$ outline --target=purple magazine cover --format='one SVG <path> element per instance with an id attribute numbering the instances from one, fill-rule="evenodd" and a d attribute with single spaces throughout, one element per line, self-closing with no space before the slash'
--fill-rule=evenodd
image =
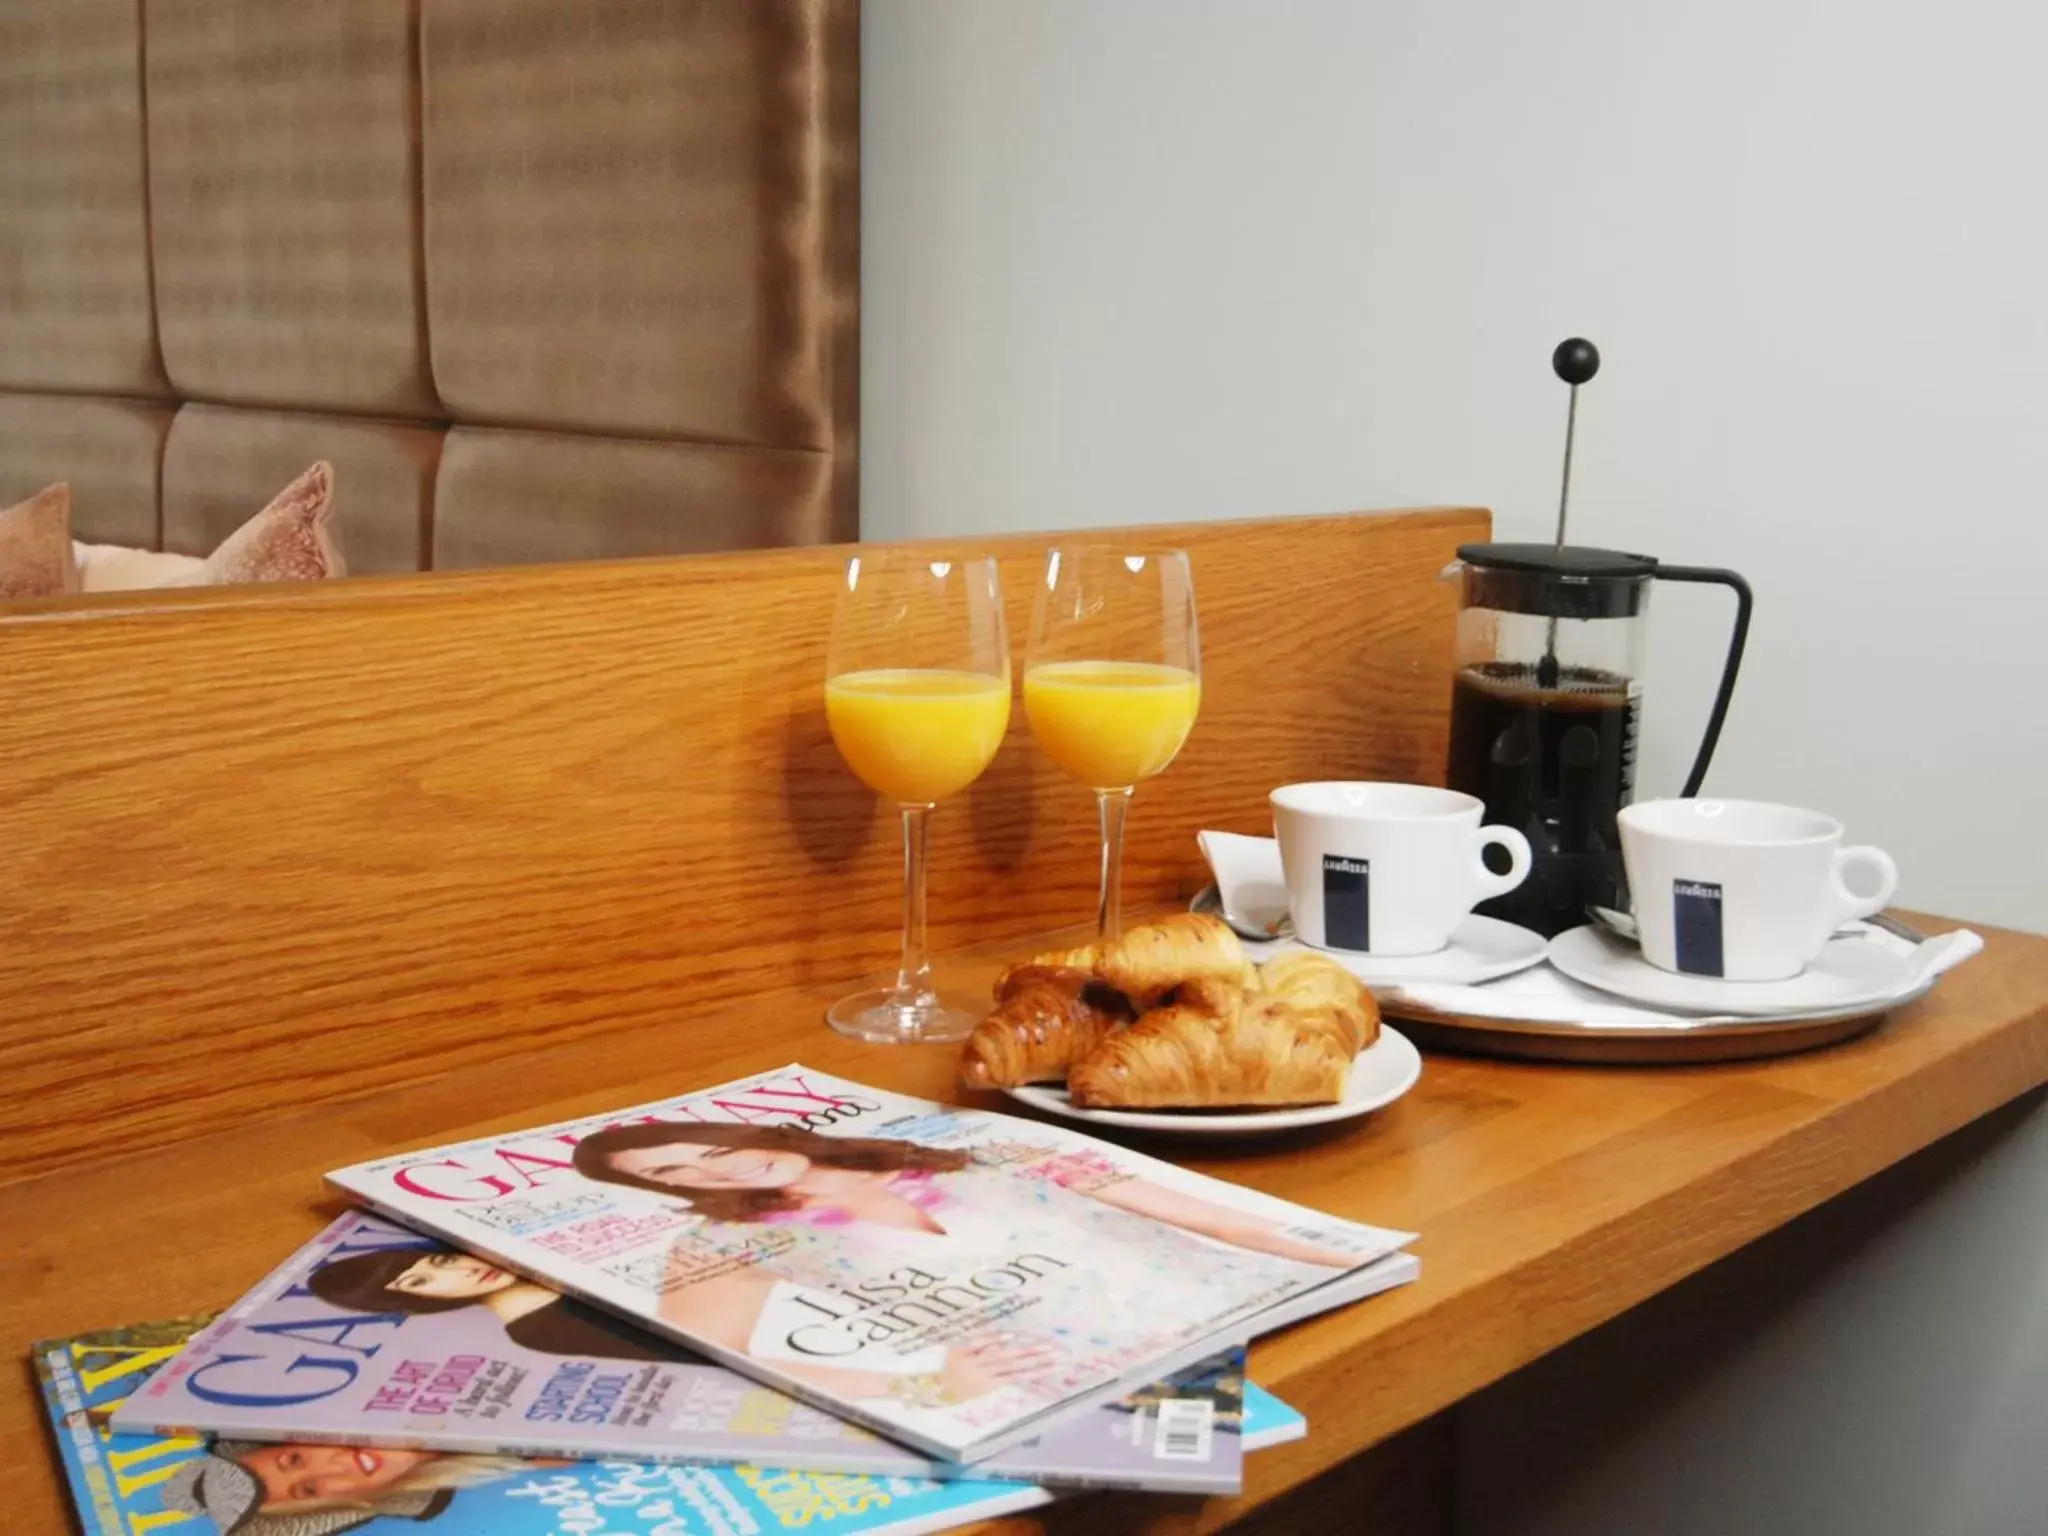
<path id="1" fill-rule="evenodd" d="M 487 1263 L 371 1214 L 343 1215 L 201 1333 L 115 1414 L 119 1433 L 189 1429 L 241 1440 L 302 1440 L 514 1455 L 737 1463 L 920 1478 L 960 1473 Z M 1136 1404 L 1094 1407 L 976 1468 L 974 1474 L 1063 1485 L 1216 1493 L 1240 1488 L 1243 1351 L 1235 1349 L 1181 1376 Z"/>

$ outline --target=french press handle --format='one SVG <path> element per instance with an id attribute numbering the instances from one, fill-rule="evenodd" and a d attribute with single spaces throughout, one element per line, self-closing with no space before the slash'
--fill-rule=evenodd
<path id="1" fill-rule="evenodd" d="M 1744 578 L 1731 570 L 1659 564 L 1652 574 L 1660 580 L 1726 586 L 1736 594 L 1737 611 L 1716 696 L 1697 755 L 1680 795 L 1688 799 L 1699 792 L 1723 727 L 1746 642 L 1753 604 L 1752 591 Z"/>

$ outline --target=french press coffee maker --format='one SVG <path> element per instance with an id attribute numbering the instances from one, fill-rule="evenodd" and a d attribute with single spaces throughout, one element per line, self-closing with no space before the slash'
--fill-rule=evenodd
<path id="1" fill-rule="evenodd" d="M 1600 358 L 1590 342 L 1574 339 L 1557 347 L 1552 365 L 1571 390 L 1556 541 L 1550 544 L 1494 543 L 1464 545 L 1444 576 L 1461 584 L 1447 782 L 1485 802 L 1484 822 L 1510 825 L 1527 836 L 1534 857 L 1530 875 L 1520 887 L 1478 910 L 1550 936 L 1585 922 L 1590 907 L 1629 908 L 1616 816 L 1633 796 L 1641 715 L 1647 612 L 1653 581 L 1718 584 L 1733 589 L 1738 606 L 1715 701 L 1682 795 L 1692 797 L 1703 781 L 1729 705 L 1753 607 L 1749 585 L 1733 571 L 1662 564 L 1653 556 L 1565 544 L 1577 389 L 1597 372 Z"/>

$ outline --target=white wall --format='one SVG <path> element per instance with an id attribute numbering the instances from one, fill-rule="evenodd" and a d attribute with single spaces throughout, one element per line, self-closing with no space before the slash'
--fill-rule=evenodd
<path id="1" fill-rule="evenodd" d="M 2030 0 L 1658 0 L 865 0 L 863 517 L 870 538 L 1454 502 L 1490 504 L 1505 537 L 1548 534 L 1564 403 L 1546 359 L 1563 335 L 1594 337 L 1607 364 L 1583 400 L 1573 537 L 1746 572 L 1759 593 L 1751 653 L 1710 788 L 1822 805 L 1899 857 L 1906 903 L 2048 930 L 2040 786 L 2048 770 L 2042 619 L 2048 575 L 2048 108 L 2048 9 Z M 1643 788 L 1670 793 L 1683 777 L 1719 659 L 1725 597 L 1680 588 L 1657 594 Z"/>

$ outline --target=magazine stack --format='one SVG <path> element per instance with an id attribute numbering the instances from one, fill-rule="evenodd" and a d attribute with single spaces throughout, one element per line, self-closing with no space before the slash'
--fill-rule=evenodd
<path id="1" fill-rule="evenodd" d="M 589 1118 L 393 1156 L 330 1174 L 351 1207 L 221 1314 L 134 1325 L 37 1345 L 35 1367 L 87 1536 L 175 1530 L 182 1536 L 544 1536 L 731 1536 L 794 1528 L 837 1533 L 932 1533 L 1103 1487 L 1220 1496 L 1239 1491 L 1244 1453 L 1306 1433 L 1301 1417 L 1245 1379 L 1248 1340 L 1415 1278 L 1408 1234 L 1343 1221 L 1047 1124 L 924 1102 L 791 1065 L 708 1090 Z"/>

